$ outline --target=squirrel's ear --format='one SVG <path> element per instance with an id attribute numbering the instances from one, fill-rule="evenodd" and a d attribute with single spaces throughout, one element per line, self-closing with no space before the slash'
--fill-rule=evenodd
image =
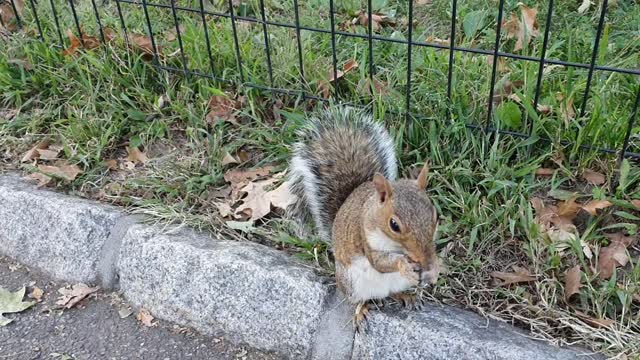
<path id="1" fill-rule="evenodd" d="M 426 161 L 416 181 L 416 184 L 419 189 L 424 191 L 426 188 L 428 180 L 429 169 L 429 165 Z"/>
<path id="2" fill-rule="evenodd" d="M 377 192 L 379 196 L 380 201 L 383 202 L 387 200 L 392 194 L 392 189 L 391 185 L 387 179 L 382 175 L 380 173 L 376 173 L 373 178 L 373 182 Z"/>

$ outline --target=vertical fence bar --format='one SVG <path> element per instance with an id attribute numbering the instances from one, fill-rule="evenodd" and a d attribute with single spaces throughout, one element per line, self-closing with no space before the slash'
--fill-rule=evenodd
<path id="1" fill-rule="evenodd" d="M 81 43 L 84 49 L 85 43 L 83 37 L 83 35 L 80 24 L 75 7 L 74 2 L 73 0 L 69 0 L 69 3 L 74 21 L 78 34 Z"/>
<path id="2" fill-rule="evenodd" d="M 548 13 L 546 19 L 545 29 L 539 64 L 534 101 L 533 105 L 534 111 L 537 111 L 540 96 L 542 88 L 542 84 L 544 69 L 546 62 L 546 54 L 550 32 L 552 15 L 553 15 L 554 5 L 554 0 L 549 0 L 549 4 Z M 529 124 L 528 135 L 531 136 L 533 131 L 533 122 Z"/>
<path id="3" fill-rule="evenodd" d="M 97 6 L 95 2 L 95 0 L 91 0 L 93 8 L 97 23 L 99 27 L 99 31 L 102 42 L 104 43 L 106 42 L 102 24 L 101 21 L 101 20 Z"/>
<path id="4" fill-rule="evenodd" d="M 175 5 L 175 0 L 171 0 L 170 4 L 171 4 L 172 15 L 176 32 L 176 36 L 178 41 L 180 54 L 182 59 L 184 72 L 188 79 L 190 77 L 190 73 L 187 62 L 186 56 L 184 52 L 183 42 L 182 41 L 182 36 L 179 27 L 179 22 Z"/>
<path id="5" fill-rule="evenodd" d="M 145 16 L 146 21 L 149 33 L 149 37 L 151 42 L 154 55 L 154 62 L 156 65 L 160 65 L 159 56 L 153 33 L 152 26 L 149 15 L 147 6 L 147 2 L 146 0 L 142 0 L 143 11 Z"/>
<path id="6" fill-rule="evenodd" d="M 493 98 L 494 94 L 497 75 L 497 69 L 499 61 L 499 57 L 498 54 L 500 46 L 501 32 L 502 21 L 504 8 L 504 0 L 500 0 L 499 4 L 497 24 L 495 41 L 493 55 L 493 59 L 491 81 L 489 99 L 487 119 L 485 130 L 486 132 L 490 128 L 492 120 L 493 102 Z"/>
<path id="7" fill-rule="evenodd" d="M 640 86 L 638 86 L 635 102 L 628 124 L 624 141 L 620 153 L 617 166 L 619 170 L 621 165 L 621 164 L 625 157 L 625 155 L 628 149 L 630 137 L 637 118 L 638 113 L 640 105 Z"/>
<path id="8" fill-rule="evenodd" d="M 602 33 L 604 26 L 604 21 L 606 16 L 606 12 L 608 4 L 608 0 L 604 0 L 602 4 L 602 9 L 600 15 L 594 46 L 588 74 L 587 82 L 582 104 L 581 103 L 580 118 L 584 117 L 586 110 L 586 105 L 589 97 L 593 74 L 596 63 L 597 58 L 599 51 L 599 45 Z"/>
<path id="9" fill-rule="evenodd" d="M 204 33 L 206 42 L 207 50 L 210 66 L 212 76 L 215 76 L 216 71 L 212 54 L 210 40 L 206 18 L 204 4 L 204 0 L 199 0 L 200 8 L 200 12 L 203 25 Z"/>
<path id="10" fill-rule="evenodd" d="M 242 61 L 241 57 L 239 44 L 237 32 L 236 19 L 235 14 L 233 8 L 233 0 L 228 0 L 228 3 L 231 21 L 232 29 L 233 36 L 236 53 L 236 57 L 239 71 L 240 83 L 244 83 L 244 78 L 242 66 Z"/>
<path id="11" fill-rule="evenodd" d="M 369 85 L 370 91 L 373 98 L 374 91 L 373 93 L 374 88 L 373 81 L 374 72 L 373 53 L 373 43 L 372 16 L 372 0 L 368 0 L 368 22 L 367 20 L 368 26 L 368 47 L 369 69 L 369 77 L 370 81 Z"/>
<path id="12" fill-rule="evenodd" d="M 332 51 L 332 64 L 334 83 L 334 95 L 337 102 L 339 102 L 338 83 L 337 56 L 336 41 L 334 5 L 334 0 L 329 0 L 330 12 L 330 24 Z"/>
<path id="13" fill-rule="evenodd" d="M 14 14 L 17 26 L 18 26 L 18 28 L 22 29 L 22 21 L 20 16 L 17 10 L 17 8 L 15 4 L 15 0 L 9 0 L 11 4 Z"/>
<path id="14" fill-rule="evenodd" d="M 57 32 L 59 37 L 61 47 L 64 47 L 64 40 L 59 22 L 57 11 L 56 7 L 54 3 L 54 0 L 50 0 L 51 10 L 52 8 L 52 13 L 56 27 Z"/>
<path id="15" fill-rule="evenodd" d="M 411 120 L 411 90 L 412 60 L 413 31 L 413 0 L 409 0 L 408 5 L 409 5 L 408 24 L 408 32 L 407 65 L 407 77 L 406 100 L 406 120 L 409 121 Z"/>
<path id="16" fill-rule="evenodd" d="M 35 5 L 34 0 L 30 0 L 30 4 L 32 9 L 33 15 L 36 22 L 39 34 L 40 40 L 43 41 L 44 41 L 44 36 L 41 25 L 38 15 L 37 10 Z"/>
<path id="17" fill-rule="evenodd" d="M 302 95 L 303 101 L 306 100 L 306 91 L 304 90 L 306 87 L 306 83 L 304 71 L 302 44 L 301 39 L 301 34 L 299 14 L 299 7 L 298 0 L 293 0 L 294 5 L 295 21 L 295 27 L 297 44 L 300 75 L 301 84 L 303 87 Z"/>
<path id="18" fill-rule="evenodd" d="M 269 37 L 267 28 L 266 13 L 264 4 L 264 0 L 260 0 L 260 8 L 261 12 L 262 26 L 264 38 L 265 49 L 267 61 L 269 79 L 271 88 L 274 88 L 273 71 L 271 59 L 271 55 Z"/>
<path id="19" fill-rule="evenodd" d="M 453 68 L 455 59 L 454 54 L 455 39 L 456 31 L 457 5 L 457 0 L 452 0 L 452 15 L 450 36 L 449 53 L 448 67 L 447 88 L 447 95 L 449 102 L 450 117 L 451 119 L 452 95 Z"/>
<path id="20" fill-rule="evenodd" d="M 120 0 L 115 0 L 118 15 L 121 25 L 125 42 L 128 48 L 130 46 L 129 41 L 128 33 L 126 27 L 126 25 L 122 11 L 120 3 Z"/>

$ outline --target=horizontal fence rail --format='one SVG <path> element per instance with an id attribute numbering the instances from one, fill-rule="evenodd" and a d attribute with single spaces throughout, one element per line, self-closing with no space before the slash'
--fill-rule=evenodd
<path id="1" fill-rule="evenodd" d="M 233 85 L 300 97 L 304 100 L 330 101 L 325 97 L 305 91 L 277 87 L 274 82 L 273 55 L 269 31 L 270 26 L 295 30 L 295 43 L 300 84 L 306 84 L 302 31 L 331 36 L 331 69 L 333 74 L 338 74 L 338 37 L 366 40 L 368 63 L 367 76 L 372 87 L 376 70 L 374 52 L 375 43 L 380 42 L 406 46 L 407 56 L 406 89 L 404 94 L 406 101 L 405 114 L 408 119 L 420 119 L 419 115 L 412 111 L 412 54 L 416 48 L 430 48 L 448 51 L 448 68 L 446 74 L 446 95 L 449 101 L 447 105 L 450 115 L 455 71 L 456 53 L 493 57 L 486 119 L 474 124 L 464 124 L 467 128 L 487 133 L 498 133 L 525 139 L 534 136 L 534 122 L 528 123 L 524 132 L 496 128 L 492 123 L 494 100 L 498 75 L 499 59 L 503 58 L 537 63 L 533 101 L 533 110 L 538 111 L 544 79 L 545 66 L 556 65 L 587 70 L 586 86 L 578 113 L 579 119 L 585 116 L 596 71 L 609 72 L 637 76 L 640 80 L 640 68 L 622 68 L 597 64 L 609 4 L 607 0 L 603 0 L 600 4 L 595 38 L 589 62 L 583 63 L 546 58 L 555 7 L 554 0 L 549 0 L 539 57 L 501 51 L 501 40 L 505 15 L 505 0 L 499 0 L 495 38 L 492 49 L 463 47 L 454 45 L 458 34 L 458 0 L 451 0 L 451 23 L 448 43 L 415 41 L 413 28 L 414 14 L 414 0 L 407 0 L 408 10 L 407 38 L 396 38 L 375 34 L 372 21 L 367 21 L 365 35 L 336 29 L 336 0 L 327 0 L 331 26 L 327 29 L 301 25 L 299 0 L 293 0 L 293 15 L 290 23 L 268 20 L 264 0 L 259 0 L 259 12 L 256 17 L 242 16 L 235 12 L 234 0 L 228 0 L 226 12 L 209 10 L 205 4 L 208 0 L 200 0 L 196 8 L 181 5 L 182 1 L 171 0 L 166 4 L 139 0 L 90 0 L 100 38 L 104 43 L 106 36 L 99 8 L 106 3 L 115 3 L 117 16 L 124 40 L 129 45 L 131 35 L 126 25 L 122 4 L 142 9 L 147 33 L 151 44 L 154 65 L 160 69 L 190 77 L 195 76 L 220 81 L 231 81 L 220 75 L 222 70 L 215 66 L 216 47 L 211 44 L 208 22 L 210 17 L 230 20 L 238 78 Z M 247 80 L 243 70 L 243 59 L 241 55 L 238 28 L 240 22 L 255 24 L 261 27 L 268 75 L 268 85 L 258 84 Z M 60 47 L 65 48 L 64 32 L 59 21 L 60 10 L 55 0 L 16 0 L 0 0 L 0 5 L 10 4 L 1 8 L 3 12 L 11 11 L 16 27 L 21 30 L 25 25 L 26 20 L 20 16 L 20 8 L 29 6 L 33 24 L 37 29 L 37 37 L 44 42 L 46 38 L 38 12 L 39 7 L 49 5 L 55 26 L 55 35 Z M 208 70 L 197 70 L 189 68 L 179 21 L 179 13 L 188 13 L 198 17 L 202 23 L 208 62 Z M 182 68 L 161 63 L 150 10 L 154 8 L 170 11 L 174 26 Z M 630 145 L 640 106 L 640 89 L 639 85 L 626 123 L 624 141 L 619 148 L 598 147 L 593 145 L 579 145 L 583 149 L 594 150 L 607 154 L 616 154 L 620 163 L 624 158 L 640 160 L 640 152 L 630 151 Z M 65 8 L 72 14 L 74 31 L 82 43 L 86 47 L 82 34 L 82 26 L 77 13 L 78 0 L 67 0 Z M 367 0 L 366 17 L 374 18 L 372 0 Z M 338 86 L 332 85 L 332 97 L 341 102 Z M 539 137 L 541 141 L 558 143 L 558 139 Z M 8 28 L 9 24 L 4 23 L 5 16 L 0 16 L 0 26 Z M 569 140 L 559 140 L 560 145 L 567 146 L 573 145 Z"/>

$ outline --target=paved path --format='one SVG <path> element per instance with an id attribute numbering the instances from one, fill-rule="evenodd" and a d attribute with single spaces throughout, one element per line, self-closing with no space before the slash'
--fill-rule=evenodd
<path id="1" fill-rule="evenodd" d="M 46 311 L 54 305 L 59 295 L 57 290 L 68 284 L 54 281 L 47 277 L 23 267 L 8 259 L 0 257 L 0 286 L 14 291 L 26 285 L 28 294 L 31 290 L 30 286 L 36 286 L 44 290 L 43 301 L 30 309 L 18 314 L 9 314 L 5 316 L 15 320 L 5 327 L 0 327 L 0 359 L 20 360 L 25 359 L 66 359 L 60 353 L 78 360 L 89 359 L 229 359 L 237 360 L 248 359 L 278 359 L 275 356 L 239 346 L 235 346 L 221 339 L 204 336 L 191 330 L 160 321 L 155 327 L 150 328 L 146 327 L 136 320 L 135 313 L 123 319 L 119 316 L 119 311 L 127 306 L 117 294 L 100 292 L 95 296 L 84 300 L 74 308 L 63 311 Z"/>

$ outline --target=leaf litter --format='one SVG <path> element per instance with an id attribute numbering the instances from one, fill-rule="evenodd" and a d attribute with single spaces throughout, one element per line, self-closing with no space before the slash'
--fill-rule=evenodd
<path id="1" fill-rule="evenodd" d="M 69 309 L 75 306 L 90 295 L 95 293 L 101 288 L 97 287 L 90 287 L 83 283 L 79 283 L 70 286 L 66 286 L 58 289 L 58 293 L 61 295 L 57 301 L 56 300 L 56 305 L 62 308 Z"/>
<path id="2" fill-rule="evenodd" d="M 3 316 L 4 314 L 13 313 L 18 313 L 23 311 L 31 307 L 37 303 L 34 301 L 23 301 L 24 296 L 26 292 L 26 288 L 24 287 L 14 292 L 10 292 L 9 290 L 0 287 L 0 327 L 5 326 L 9 324 L 14 321 L 14 319 L 10 319 Z"/>

